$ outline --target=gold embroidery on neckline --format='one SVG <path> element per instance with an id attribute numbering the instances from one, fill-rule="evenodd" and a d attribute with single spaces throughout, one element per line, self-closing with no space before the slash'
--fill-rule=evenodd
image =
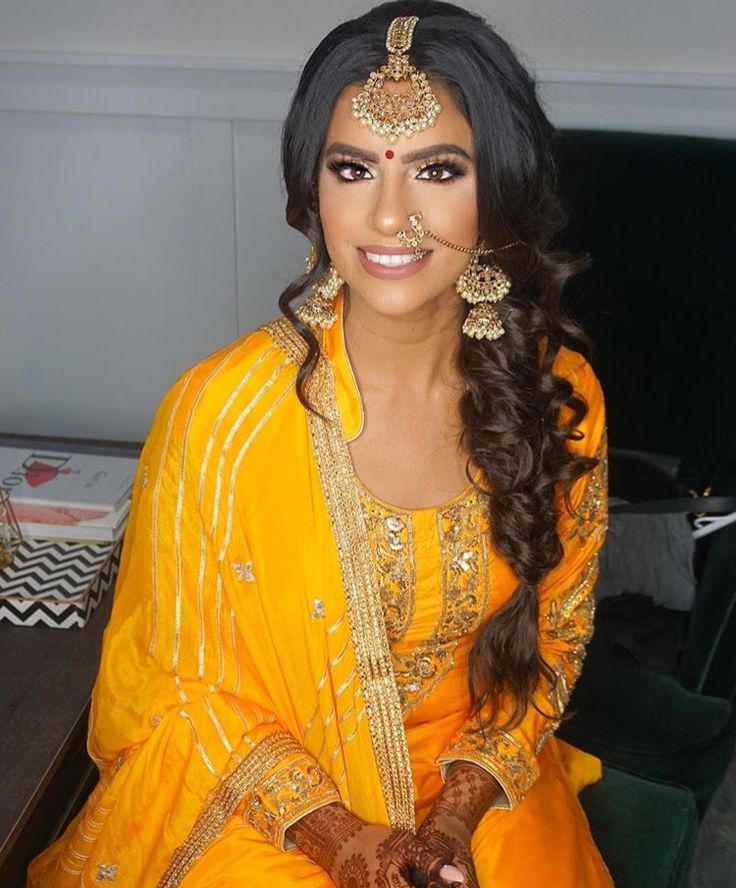
<path id="1" fill-rule="evenodd" d="M 394 643 L 404 637 L 414 615 L 415 589 L 416 580 L 414 560 L 413 522 L 411 513 L 395 510 L 390 511 L 364 489 L 361 498 L 362 509 L 380 592 L 385 623 L 390 642 Z"/>
<path id="2" fill-rule="evenodd" d="M 381 595 L 388 635 L 392 645 L 392 662 L 404 716 L 430 694 L 454 666 L 454 656 L 461 638 L 476 629 L 488 611 L 490 600 L 489 561 L 489 531 L 487 498 L 471 487 L 445 505 L 431 509 L 409 510 L 392 507 L 377 498 L 359 482 L 362 489 L 361 502 Z M 396 644 L 405 637 L 415 612 L 416 574 L 414 562 L 413 512 L 434 511 L 441 552 L 441 569 L 439 580 L 441 611 L 431 636 L 420 642 L 407 654 L 397 653 Z"/>

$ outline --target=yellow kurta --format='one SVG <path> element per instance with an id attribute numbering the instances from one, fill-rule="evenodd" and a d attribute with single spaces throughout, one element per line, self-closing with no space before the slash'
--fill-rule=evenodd
<path id="1" fill-rule="evenodd" d="M 574 793 L 599 775 L 599 762 L 552 738 L 553 724 L 531 708 L 518 729 L 481 733 L 468 715 L 467 656 L 482 623 L 511 596 L 517 581 L 493 545 L 481 494 L 471 489 L 437 509 L 404 511 L 377 500 L 354 476 L 347 445 L 362 429 L 362 405 L 344 345 L 341 298 L 337 299 L 339 322 L 323 335 L 323 355 L 310 392 L 322 416 L 305 412 L 293 388 L 304 345 L 286 320 L 271 323 L 198 364 L 179 379 L 162 402 L 142 454 L 111 620 L 107 628 L 93 702 L 88 746 L 101 774 L 100 782 L 62 838 L 34 861 L 29 870 L 30 888 L 62 888 L 111 882 L 127 888 L 233 886 L 249 883 L 330 888 L 331 880 L 284 837 L 289 824 L 318 806 L 340 799 L 365 820 L 416 829 L 442 788 L 443 766 L 457 758 L 473 761 L 495 774 L 506 794 L 501 806 L 487 812 L 472 840 L 481 888 L 513 886 L 611 886 Z M 581 356 L 563 349 L 555 367 L 591 405 L 574 449 L 601 458 L 600 468 L 577 483 L 572 500 L 578 514 L 560 519 L 565 558 L 540 587 L 540 649 L 559 677 L 555 695 L 541 682 L 537 697 L 543 710 L 561 713 L 579 670 L 591 623 L 597 552 L 605 532 L 605 428 L 602 396 L 593 372 Z"/>

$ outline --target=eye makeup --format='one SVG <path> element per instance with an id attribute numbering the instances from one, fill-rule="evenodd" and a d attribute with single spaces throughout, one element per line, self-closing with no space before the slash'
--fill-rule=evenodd
<path id="1" fill-rule="evenodd" d="M 423 180 L 441 184 L 445 184 L 465 175 L 468 170 L 454 159 L 441 156 L 419 165 L 415 169 L 415 174 Z M 327 169 L 333 173 L 340 181 L 349 182 L 366 181 L 370 172 L 365 164 L 347 156 L 331 158 L 327 164 Z M 343 174 L 351 170 L 354 177 L 348 177 Z M 421 176 L 425 172 L 430 172 L 430 176 Z"/>

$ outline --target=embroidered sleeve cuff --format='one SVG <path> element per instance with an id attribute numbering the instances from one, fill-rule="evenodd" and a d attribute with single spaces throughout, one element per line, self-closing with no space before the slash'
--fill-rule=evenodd
<path id="1" fill-rule="evenodd" d="M 539 775 L 538 765 L 522 743 L 515 739 L 511 734 L 497 731 L 484 737 L 480 732 L 464 734 L 458 741 L 437 759 L 442 778 L 445 781 L 448 766 L 454 761 L 461 760 L 471 762 L 483 768 L 497 780 L 506 795 L 490 806 L 496 808 L 512 809 L 522 802 L 524 797 Z"/>
<path id="2" fill-rule="evenodd" d="M 269 737 L 254 748 L 247 758 L 255 757 L 254 764 L 259 776 L 252 789 L 243 799 L 242 817 L 280 850 L 287 851 L 297 846 L 286 836 L 286 830 L 299 819 L 317 808 L 341 800 L 338 790 L 332 780 L 322 769 L 319 764 L 290 734 L 279 732 Z"/>

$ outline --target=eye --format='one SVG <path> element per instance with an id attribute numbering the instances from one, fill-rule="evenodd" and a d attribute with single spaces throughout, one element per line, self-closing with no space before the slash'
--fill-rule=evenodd
<path id="1" fill-rule="evenodd" d="M 444 183 L 465 175 L 464 169 L 457 164 L 451 161 L 440 161 L 425 165 L 419 171 L 417 177 L 430 181 Z"/>
<path id="2" fill-rule="evenodd" d="M 336 175 L 340 180 L 352 182 L 361 181 L 371 177 L 367 168 L 358 162 L 346 160 L 331 160 L 328 165 L 328 169 Z"/>

